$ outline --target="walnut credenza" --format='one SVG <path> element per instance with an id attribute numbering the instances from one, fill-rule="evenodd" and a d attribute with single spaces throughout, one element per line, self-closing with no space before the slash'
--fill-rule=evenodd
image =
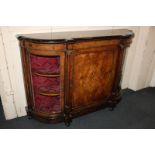
<path id="1" fill-rule="evenodd" d="M 73 118 L 108 106 L 113 109 L 120 100 L 121 98 L 120 91 L 121 89 L 120 84 L 125 48 L 129 46 L 134 35 L 132 31 L 123 29 L 119 30 L 93 31 L 62 32 L 33 34 L 23 35 L 19 35 L 18 39 L 20 43 L 23 71 L 27 101 L 27 113 L 29 117 L 32 117 L 43 121 L 55 123 L 64 121 L 67 126 L 69 125 Z"/>

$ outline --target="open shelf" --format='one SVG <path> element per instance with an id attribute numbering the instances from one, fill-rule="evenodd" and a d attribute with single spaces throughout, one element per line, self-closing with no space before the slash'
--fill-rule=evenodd
<path id="1" fill-rule="evenodd" d="M 44 76 L 50 76 L 48 77 L 56 76 L 60 74 L 60 57 L 58 56 L 43 57 L 43 56 L 30 55 L 31 71 L 37 74 L 37 75 Z"/>
<path id="2" fill-rule="evenodd" d="M 37 93 L 35 93 L 34 97 L 35 103 L 35 107 L 36 111 L 50 113 L 54 113 L 52 112 L 59 113 L 61 111 L 60 100 L 60 96 L 47 96 L 41 95 L 42 93 L 41 94 Z"/>
<path id="3" fill-rule="evenodd" d="M 36 72 L 32 72 L 33 76 L 34 75 L 45 77 L 60 77 L 60 74 L 54 73 L 46 73 Z"/>
<path id="4" fill-rule="evenodd" d="M 60 93 L 51 93 L 45 92 L 41 92 L 38 94 L 45 96 L 52 96 L 50 97 L 60 96 Z"/>

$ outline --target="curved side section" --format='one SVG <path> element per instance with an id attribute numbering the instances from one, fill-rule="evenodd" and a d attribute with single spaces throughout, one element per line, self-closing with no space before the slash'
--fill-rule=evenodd
<path id="1" fill-rule="evenodd" d="M 34 118 L 42 122 L 49 123 L 57 123 L 64 122 L 65 121 L 65 117 L 64 113 L 59 113 L 55 114 L 57 113 L 49 114 L 41 113 L 34 110 L 30 108 L 26 107 L 27 115 L 29 119 Z"/>
<path id="2" fill-rule="evenodd" d="M 120 102 L 122 98 L 121 95 L 121 86 L 122 74 L 122 70 L 124 62 L 125 55 L 126 51 L 126 47 L 127 49 L 130 45 L 132 41 L 132 38 L 134 35 L 132 37 L 127 40 L 122 40 L 118 45 L 117 51 L 118 53 L 117 64 L 116 69 L 115 78 L 114 82 L 115 81 L 113 85 L 113 89 L 110 97 L 108 101 L 107 100 L 107 104 L 112 108 L 112 111 L 116 105 Z"/>
<path id="3" fill-rule="evenodd" d="M 45 44 L 36 44 L 29 41 L 21 40 L 20 44 L 21 46 L 21 51 L 23 66 L 24 76 L 25 86 L 27 97 L 27 101 L 28 105 L 26 109 L 27 111 L 28 116 L 30 116 L 46 122 L 56 122 L 63 121 L 64 119 L 64 71 L 65 55 L 64 51 L 66 50 L 66 46 L 63 44 L 51 44 L 53 45 Z"/>

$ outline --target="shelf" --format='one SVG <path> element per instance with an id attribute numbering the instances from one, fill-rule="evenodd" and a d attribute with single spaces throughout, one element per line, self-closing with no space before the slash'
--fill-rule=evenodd
<path id="1" fill-rule="evenodd" d="M 32 74 L 39 76 L 46 77 L 60 77 L 60 74 L 54 73 L 45 73 L 33 72 Z"/>
<path id="2" fill-rule="evenodd" d="M 45 96 L 52 96 L 50 97 L 60 96 L 60 93 L 51 93 L 45 92 L 41 92 L 38 94 Z"/>

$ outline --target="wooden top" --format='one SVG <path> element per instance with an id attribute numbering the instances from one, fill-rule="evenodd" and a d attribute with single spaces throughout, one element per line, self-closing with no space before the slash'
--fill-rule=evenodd
<path id="1" fill-rule="evenodd" d="M 116 29 L 114 30 L 97 30 L 81 31 L 59 32 L 45 33 L 41 33 L 29 34 L 19 35 L 17 36 L 18 40 L 27 40 L 32 42 L 41 43 L 57 43 L 74 42 L 83 40 L 100 39 L 129 39 L 129 38 L 134 36 L 134 34 L 131 30 L 123 29 Z"/>

